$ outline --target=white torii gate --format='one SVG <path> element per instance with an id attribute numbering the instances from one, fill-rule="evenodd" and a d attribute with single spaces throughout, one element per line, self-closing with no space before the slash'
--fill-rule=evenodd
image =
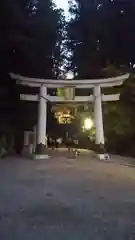
<path id="1" fill-rule="evenodd" d="M 101 88 L 105 88 L 122 85 L 125 80 L 129 78 L 129 73 L 115 77 L 102 79 L 80 80 L 63 80 L 41 79 L 24 77 L 16 74 L 10 73 L 11 78 L 16 80 L 16 83 L 19 84 L 26 85 L 32 87 L 39 87 L 41 92 L 37 95 L 31 95 L 25 94 L 27 95 L 21 94 L 20 96 L 21 100 L 32 101 L 39 101 L 38 119 L 37 140 L 37 144 L 41 144 L 46 146 L 46 135 L 47 113 L 47 101 L 61 103 L 69 102 L 70 103 L 84 103 L 93 102 L 94 106 L 94 110 L 95 124 L 96 134 L 95 143 L 99 145 L 100 144 L 104 144 L 104 132 L 103 128 L 102 107 L 102 102 L 111 101 L 115 101 L 119 100 L 120 94 L 107 95 L 101 94 Z M 65 88 L 65 87 L 70 89 L 73 88 L 93 88 L 93 94 L 89 96 L 75 96 L 73 99 L 71 95 L 68 98 L 55 96 L 51 96 L 47 94 L 47 88 Z"/>

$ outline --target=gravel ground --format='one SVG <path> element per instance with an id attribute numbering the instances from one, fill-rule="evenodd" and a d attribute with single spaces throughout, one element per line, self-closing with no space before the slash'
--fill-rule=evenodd
<path id="1" fill-rule="evenodd" d="M 32 160 L 20 158 L 9 158 L 0 160 L 0 240 L 63 240 L 126 240 L 131 240 L 135 239 L 135 168 L 128 167 L 114 162 L 107 163 L 94 160 L 90 157 L 81 156 L 76 160 L 65 158 L 58 155 L 48 160 Z"/>

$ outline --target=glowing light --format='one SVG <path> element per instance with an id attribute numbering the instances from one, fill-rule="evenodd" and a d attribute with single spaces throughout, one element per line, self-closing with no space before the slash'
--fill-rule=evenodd
<path id="1" fill-rule="evenodd" d="M 93 122 L 91 118 L 86 118 L 84 121 L 84 126 L 83 126 L 85 130 L 90 130 L 92 128 L 93 124 Z"/>
<path id="2" fill-rule="evenodd" d="M 52 107 L 52 112 L 54 112 L 54 115 L 57 120 L 59 124 L 68 124 L 72 123 L 72 122 L 74 118 L 73 114 L 71 110 L 71 108 L 67 107 L 69 106 L 65 107 L 60 105 L 57 105 Z"/>
<path id="3" fill-rule="evenodd" d="M 74 78 L 74 73 L 72 71 L 68 71 L 70 72 L 67 72 L 65 76 L 66 76 L 66 79 L 71 80 Z"/>

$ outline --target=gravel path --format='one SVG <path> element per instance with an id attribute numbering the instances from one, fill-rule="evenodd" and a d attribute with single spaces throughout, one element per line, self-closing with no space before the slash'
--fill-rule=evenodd
<path id="1" fill-rule="evenodd" d="M 72 240 L 131 240 L 135 239 L 135 168 L 125 166 L 115 163 L 108 163 L 97 161 L 89 157 L 80 157 L 76 160 L 67 159 L 61 156 L 46 160 L 36 161 L 18 158 L 9 158 L 0 160 L 0 240 Z"/>

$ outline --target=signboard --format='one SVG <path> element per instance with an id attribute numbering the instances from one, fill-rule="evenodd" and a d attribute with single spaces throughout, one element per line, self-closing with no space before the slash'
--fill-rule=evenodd
<path id="1" fill-rule="evenodd" d="M 75 98 L 75 88 L 71 87 L 67 87 L 67 85 L 64 89 L 64 94 L 65 100 L 74 100 Z"/>
<path id="2" fill-rule="evenodd" d="M 57 95 L 59 97 L 64 97 L 66 101 L 67 100 L 74 100 L 75 98 L 75 88 L 73 87 L 67 86 L 63 88 L 57 88 L 56 96 Z"/>

